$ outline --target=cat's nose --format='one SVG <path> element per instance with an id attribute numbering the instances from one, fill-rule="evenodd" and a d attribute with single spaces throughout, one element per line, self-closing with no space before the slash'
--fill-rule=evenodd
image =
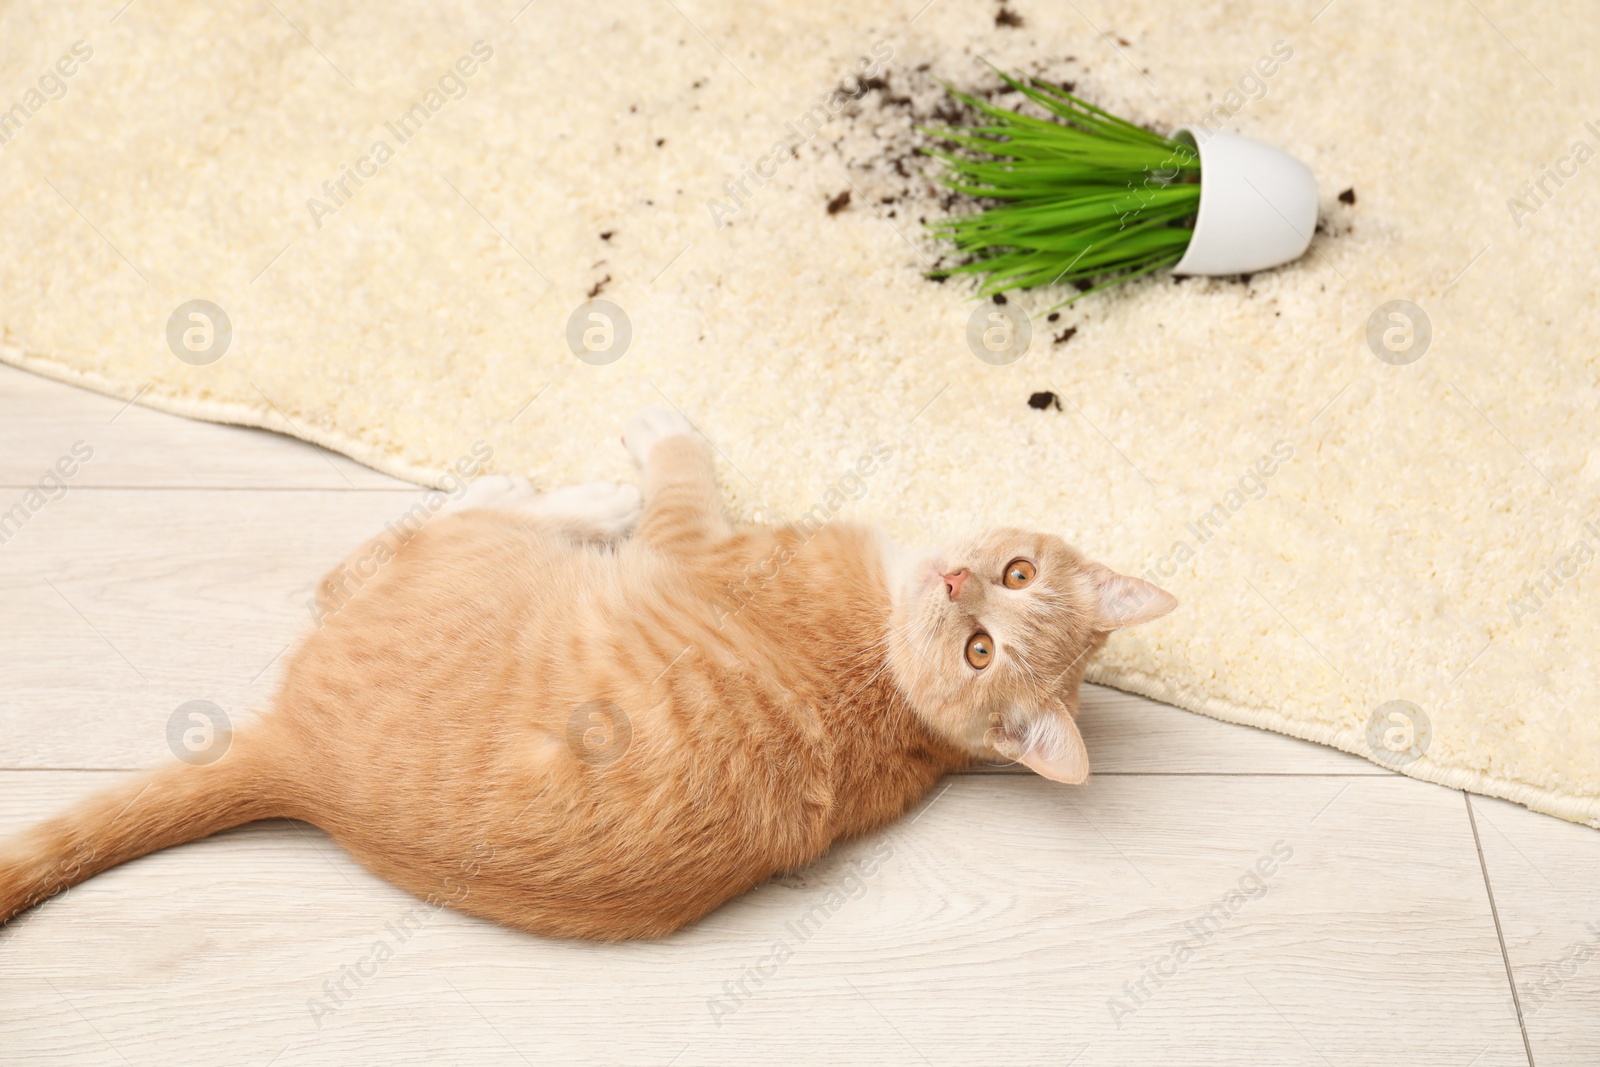
<path id="1" fill-rule="evenodd" d="M 962 587 L 970 575 L 969 571 L 963 567 L 953 572 L 943 574 L 942 579 L 948 590 L 950 600 L 955 601 L 959 596 Z"/>

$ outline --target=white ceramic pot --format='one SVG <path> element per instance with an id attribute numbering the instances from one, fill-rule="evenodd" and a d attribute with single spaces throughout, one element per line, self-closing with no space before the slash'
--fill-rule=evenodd
<path id="1" fill-rule="evenodd" d="M 1316 229 L 1318 210 L 1316 179 L 1309 167 L 1282 150 L 1244 136 L 1184 126 L 1172 136 L 1197 148 L 1201 166 L 1201 193 L 1193 237 L 1181 260 L 1171 269 L 1174 274 L 1230 275 L 1260 271 L 1294 260 L 1305 252 Z"/>

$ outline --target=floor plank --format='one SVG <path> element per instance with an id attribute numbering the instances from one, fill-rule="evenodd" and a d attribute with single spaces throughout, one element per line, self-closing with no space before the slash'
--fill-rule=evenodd
<path id="1" fill-rule="evenodd" d="M 418 497 L 418 492 L 197 492 L 162 490 L 81 490 L 52 503 L 0 551 L 0 596 L 27 625 L 0 628 L 0 657 L 7 665 L 6 691 L 0 698 L 0 728 L 5 766 L 138 767 L 169 757 L 164 728 L 173 710 L 190 699 L 211 700 L 233 715 L 268 704 L 280 655 L 310 624 L 309 600 L 315 581 L 382 525 L 399 517 Z"/>
<path id="2" fill-rule="evenodd" d="M 0 931 L 0 1044 L 26 1063 L 256 1062 L 743 1064 L 777 1057 L 809 1063 L 960 1064 L 979 1062 L 1110 1064 L 1169 1062 L 1508 1067 L 1526 1062 L 1472 836 L 1460 795 L 1400 777 L 1103 777 L 1073 789 L 1029 777 L 958 776 L 911 820 L 840 848 L 808 870 L 759 887 L 690 930 L 658 943 L 610 946 L 545 941 L 423 906 L 367 874 L 309 827 L 266 822 L 143 859 L 96 878 Z M 0 772 L 0 832 L 113 777 L 93 772 Z"/>
<path id="3" fill-rule="evenodd" d="M 287 422 L 280 433 L 183 419 L 0 365 L 0 512 L 7 509 L 80 441 L 93 455 L 65 480 L 69 491 L 83 487 L 252 488 L 403 489 L 408 484 L 290 436 Z"/>
<path id="4" fill-rule="evenodd" d="M 1514 804 L 1492 798 L 1472 797 L 1470 803 L 1535 1063 L 1540 1067 L 1591 1067 L 1600 1062 L 1600 835 L 1589 828 L 1540 815 Z"/>
<path id="5" fill-rule="evenodd" d="M 1365 759 L 1321 745 L 1254 728 L 1221 722 L 1132 694 L 1098 686 L 1083 687 L 1080 724 L 1095 774 L 1182 774 L 1213 775 L 1334 774 L 1388 777 L 1395 773 Z"/>

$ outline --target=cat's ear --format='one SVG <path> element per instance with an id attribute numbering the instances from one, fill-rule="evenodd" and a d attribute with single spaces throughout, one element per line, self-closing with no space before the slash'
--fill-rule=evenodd
<path id="1" fill-rule="evenodd" d="M 1097 600 L 1096 629 L 1108 631 L 1151 621 L 1167 614 L 1177 606 L 1177 601 L 1170 593 L 1147 581 L 1118 573 L 1099 563 L 1089 562 L 1082 566 Z"/>
<path id="2" fill-rule="evenodd" d="M 1051 780 L 1071 784 L 1081 784 L 1089 778 L 1090 769 L 1086 746 L 1072 716 L 1063 708 L 1029 716 L 1017 711 L 992 716 L 987 741 L 999 752 Z"/>

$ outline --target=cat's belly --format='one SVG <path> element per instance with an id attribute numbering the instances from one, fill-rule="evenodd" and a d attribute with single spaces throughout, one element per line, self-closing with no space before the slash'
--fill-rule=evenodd
<path id="1" fill-rule="evenodd" d="M 325 828 L 365 865 L 435 906 L 446 906 L 547 935 L 609 940 L 659 937 L 697 919 L 780 871 L 805 865 L 830 844 L 825 810 L 806 803 L 797 777 L 787 788 L 764 794 L 729 781 L 726 766 L 690 790 L 681 790 L 682 767 L 651 768 L 642 764 L 616 781 L 552 782 L 544 789 L 480 789 L 471 807 L 461 804 L 454 789 L 441 792 L 438 807 L 423 811 L 426 794 L 415 787 L 405 809 L 351 811 Z"/>
<path id="2" fill-rule="evenodd" d="M 663 936 L 782 870 L 803 866 L 827 848 L 841 825 L 857 833 L 896 815 L 932 782 L 935 772 L 886 791 L 872 814 L 841 819 L 824 710 L 834 695 L 807 665 L 806 649 L 764 646 L 744 617 L 730 624 L 691 576 L 651 553 L 601 553 L 461 522 L 425 533 L 302 647 L 290 664 L 278 710 L 304 745 L 290 813 L 323 827 L 369 868 L 425 900 L 544 934 L 612 940 Z"/>

